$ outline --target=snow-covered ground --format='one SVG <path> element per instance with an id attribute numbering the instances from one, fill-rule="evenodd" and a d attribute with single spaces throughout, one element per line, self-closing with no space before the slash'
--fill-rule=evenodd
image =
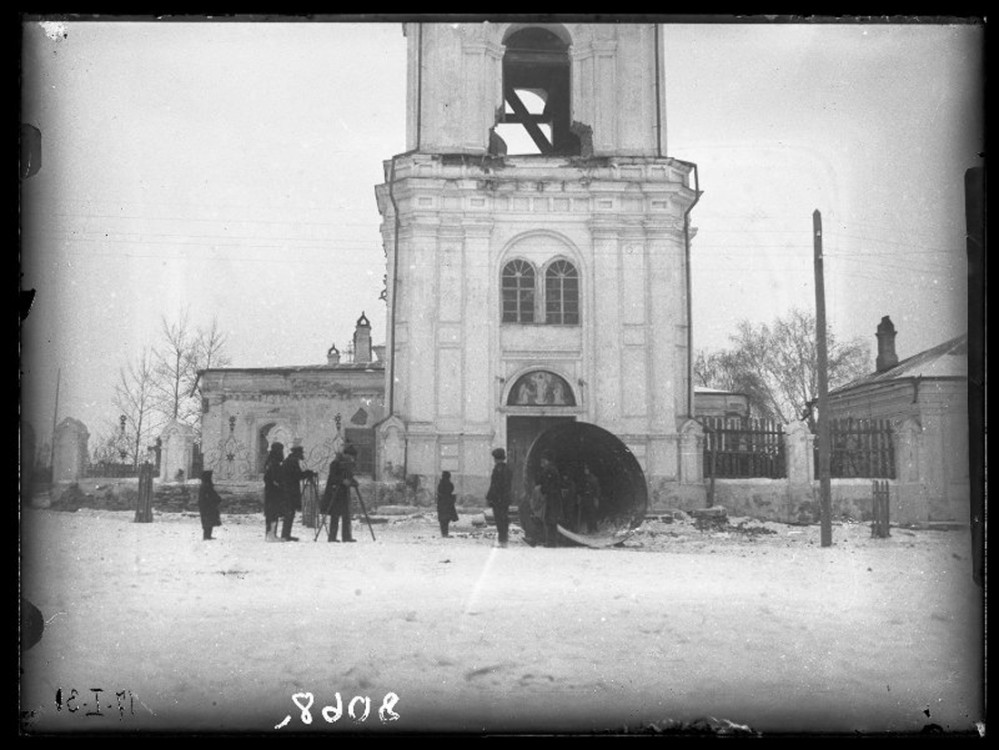
<path id="1" fill-rule="evenodd" d="M 355 522 L 356 545 L 313 542 L 313 532 L 296 524 L 300 543 L 265 544 L 262 515 L 224 516 L 215 541 L 203 543 L 197 516 L 159 513 L 152 524 L 133 524 L 131 512 L 25 510 L 22 514 L 22 594 L 41 609 L 46 623 L 41 641 L 22 656 L 21 710 L 26 731 L 116 732 L 136 730 L 294 732 L 424 731 L 618 731 L 712 716 L 764 732 L 915 732 L 933 724 L 948 732 L 974 732 L 982 720 L 982 597 L 971 576 L 970 533 L 893 529 L 889 540 L 871 539 L 867 524 L 835 525 L 833 547 L 820 547 L 819 528 L 745 522 L 749 530 L 701 531 L 686 521 L 647 523 L 619 549 L 530 548 L 515 534 L 508 549 L 493 548 L 494 528 L 473 529 L 466 516 L 451 538 L 440 539 L 433 516 L 374 524 L 375 541 L 364 524 Z"/>

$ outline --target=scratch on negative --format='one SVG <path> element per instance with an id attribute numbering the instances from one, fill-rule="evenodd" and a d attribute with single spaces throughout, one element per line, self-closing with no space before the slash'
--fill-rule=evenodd
<path id="1" fill-rule="evenodd" d="M 156 716 L 155 712 L 151 709 L 143 702 L 141 698 L 133 693 L 133 695 L 138 701 L 151 715 Z"/>
<path id="2" fill-rule="evenodd" d="M 469 681 L 475 678 L 498 670 L 508 666 L 506 663 L 498 663 L 496 664 L 490 665 L 466 672 L 465 679 Z"/>

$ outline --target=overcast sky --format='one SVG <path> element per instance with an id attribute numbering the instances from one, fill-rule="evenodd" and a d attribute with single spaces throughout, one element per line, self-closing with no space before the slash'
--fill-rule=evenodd
<path id="1" fill-rule="evenodd" d="M 57 371 L 61 370 L 58 418 L 76 417 L 95 435 L 116 413 L 111 402 L 117 370 L 158 338 L 160 320 L 188 310 L 193 325 L 219 319 L 235 367 L 322 364 L 331 342 L 344 349 L 362 310 L 372 322 L 375 343 L 385 341 L 385 305 L 378 299 L 385 269 L 373 186 L 383 181 L 382 161 L 405 149 L 405 41 L 400 24 L 71 22 L 24 25 L 22 121 L 43 131 L 42 171 L 22 184 L 22 284 L 39 290 L 25 327 L 24 392 L 26 413 L 44 440 L 51 432 Z M 814 309 L 812 211 L 823 212 L 828 319 L 835 335 L 873 342 L 882 315 L 890 315 L 898 328 L 897 353 L 903 358 L 967 331 L 967 296 L 963 186 L 964 170 L 982 164 L 983 29 L 972 25 L 775 25 L 665 24 L 667 155 L 696 163 L 703 196 L 692 212 L 694 349 L 723 349 L 740 319 L 766 323 L 795 306 Z"/>

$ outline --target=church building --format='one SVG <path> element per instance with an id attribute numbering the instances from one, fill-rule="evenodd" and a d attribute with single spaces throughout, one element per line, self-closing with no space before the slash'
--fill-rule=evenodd
<path id="1" fill-rule="evenodd" d="M 370 475 L 374 472 L 375 426 L 384 416 L 383 397 L 385 384 L 382 346 L 372 346 L 370 321 L 363 312 L 357 321 L 351 349 L 344 358 L 334 345 L 328 350 L 326 364 L 256 368 L 214 368 L 201 371 L 199 376 L 202 396 L 202 450 L 204 468 L 212 470 L 216 481 L 260 481 L 270 445 L 276 441 L 284 445 L 286 454 L 297 443 L 303 447 L 306 466 L 324 475 L 336 452 L 349 440 L 358 449 L 358 473 Z"/>
<path id="2" fill-rule="evenodd" d="M 637 460 L 654 495 L 701 483 L 701 431 L 692 415 L 689 213 L 700 195 L 695 165 L 667 156 L 664 68 L 660 30 L 656 24 L 406 23 L 404 29 L 408 46 L 407 151 L 384 162 L 384 182 L 375 188 L 387 265 L 387 331 L 383 417 L 376 427 L 377 476 L 417 476 L 429 487 L 444 469 L 450 471 L 459 494 L 484 495 L 492 467 L 491 450 L 505 447 L 515 473 L 521 472 L 532 443 L 545 429 L 573 421 L 595 425 L 612 434 Z"/>

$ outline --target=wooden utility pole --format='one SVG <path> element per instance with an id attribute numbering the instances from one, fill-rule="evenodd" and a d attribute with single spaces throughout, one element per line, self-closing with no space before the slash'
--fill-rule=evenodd
<path id="1" fill-rule="evenodd" d="M 50 449 L 50 471 L 54 471 L 54 461 L 56 432 L 58 412 L 59 395 L 61 375 L 61 367 L 57 371 L 57 379 L 55 395 L 55 402 L 53 416 L 53 425 Z M 55 482 L 55 477 L 51 476 L 51 481 Z"/>
<path id="2" fill-rule="evenodd" d="M 826 323 L 824 289 L 821 213 L 816 209 L 813 214 L 814 263 L 815 273 L 817 346 L 818 368 L 817 376 L 818 386 L 818 417 L 817 421 L 819 462 L 821 546 L 832 546 L 831 511 L 830 452 L 830 435 L 827 405 L 828 386 L 827 377 L 828 362 L 827 357 Z"/>
<path id="3" fill-rule="evenodd" d="M 147 459 L 139 468 L 138 491 L 136 511 L 134 522 L 141 523 L 149 523 L 153 522 L 152 506 L 153 496 L 153 468 Z"/>

